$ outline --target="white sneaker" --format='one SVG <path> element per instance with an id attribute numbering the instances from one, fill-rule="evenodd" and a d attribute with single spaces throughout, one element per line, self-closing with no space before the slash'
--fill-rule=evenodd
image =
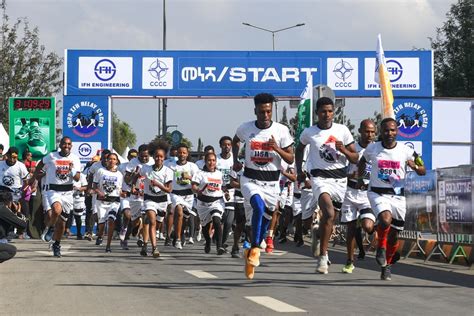
<path id="1" fill-rule="evenodd" d="M 176 243 L 175 247 L 178 249 L 183 249 L 181 241 L 176 241 Z"/>
<path id="2" fill-rule="evenodd" d="M 159 240 L 165 240 L 165 238 L 164 234 L 160 232 L 159 235 Z"/>
<path id="3" fill-rule="evenodd" d="M 321 256 L 319 257 L 319 261 L 317 262 L 316 271 L 317 272 L 323 274 L 327 274 L 328 272 L 328 257 L 327 255 L 325 256 Z"/>
<path id="4" fill-rule="evenodd" d="M 201 241 L 202 237 L 202 226 L 199 226 L 199 230 L 197 234 L 196 240 L 199 242 Z"/>
<path id="5" fill-rule="evenodd" d="M 189 237 L 188 241 L 186 241 L 190 244 L 194 244 L 194 242 L 193 237 Z"/>
<path id="6" fill-rule="evenodd" d="M 320 241 L 318 235 L 319 224 L 315 224 L 312 228 L 312 230 L 311 234 L 312 234 L 311 238 L 312 240 L 311 249 L 313 257 L 317 258 L 320 254 Z"/>

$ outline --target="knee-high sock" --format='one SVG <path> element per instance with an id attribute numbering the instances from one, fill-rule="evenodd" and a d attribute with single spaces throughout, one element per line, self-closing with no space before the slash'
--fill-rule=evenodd
<path id="1" fill-rule="evenodd" d="M 398 237 L 396 237 L 392 240 L 389 240 L 387 243 L 386 260 L 388 264 L 391 264 L 392 262 L 393 257 L 397 250 L 399 246 L 399 242 Z M 391 227 L 390 230 L 395 230 L 395 229 Z M 395 232 L 394 232 L 395 234 L 397 233 Z"/>
<path id="2" fill-rule="evenodd" d="M 263 228 L 262 226 L 263 216 L 265 209 L 265 204 L 262 198 L 257 193 L 250 198 L 250 203 L 253 209 L 252 220 L 251 218 L 252 228 L 252 236 L 251 247 L 257 247 L 260 245 L 261 239 L 260 239 L 262 234 L 261 232 Z"/>
<path id="3" fill-rule="evenodd" d="M 264 238 L 270 224 L 271 220 L 268 219 L 264 216 L 262 216 L 262 221 L 260 233 L 259 244 Z"/>
<path id="4" fill-rule="evenodd" d="M 390 228 L 390 226 L 386 226 L 381 223 L 379 223 L 377 227 L 378 241 L 378 247 L 381 248 L 387 248 L 387 238 Z"/>

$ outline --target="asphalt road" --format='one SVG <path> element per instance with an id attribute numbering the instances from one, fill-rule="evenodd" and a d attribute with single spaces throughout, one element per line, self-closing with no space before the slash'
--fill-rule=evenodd
<path id="1" fill-rule="evenodd" d="M 356 268 L 352 274 L 341 273 L 345 258 L 342 246 L 330 251 L 331 266 L 329 275 L 315 274 L 315 261 L 309 254 L 309 245 L 297 249 L 292 242 L 277 246 L 277 251 L 271 255 L 262 253 L 261 265 L 257 270 L 254 280 L 246 280 L 243 270 L 243 259 L 232 259 L 229 254 L 217 256 L 214 250 L 209 254 L 204 253 L 202 244 L 198 243 L 180 250 L 159 244 L 162 256 L 157 258 L 139 256 L 139 247 L 133 246 L 128 251 L 120 250 L 117 240 L 113 242 L 111 254 L 105 254 L 105 247 L 86 241 L 67 240 L 62 243 L 63 258 L 54 258 L 48 250 L 47 244 L 37 240 L 16 240 L 14 244 L 19 250 L 15 258 L 0 265 L 0 315 L 143 315 L 152 313 L 160 315 L 196 314 L 215 315 L 261 315 L 281 313 L 304 313 L 316 315 L 472 315 L 474 306 L 474 272 L 464 267 L 433 263 L 425 266 L 421 260 L 402 261 L 394 266 L 392 281 L 379 280 L 380 271 L 372 255 L 356 263 Z"/>

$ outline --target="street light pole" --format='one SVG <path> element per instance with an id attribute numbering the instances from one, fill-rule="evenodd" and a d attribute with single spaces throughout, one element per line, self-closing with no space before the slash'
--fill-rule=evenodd
<path id="1" fill-rule="evenodd" d="M 163 97 L 162 102 L 162 126 L 163 136 L 166 140 L 167 126 L 167 99 Z M 163 51 L 167 50 L 166 49 L 166 0 L 163 0 Z"/>
<path id="2" fill-rule="evenodd" d="M 275 34 L 279 32 L 280 32 L 294 28 L 303 26 L 306 24 L 304 23 L 299 23 L 295 25 L 275 30 L 271 30 L 261 27 L 250 24 L 251 23 L 242 22 L 243 25 L 258 29 L 264 31 L 268 32 L 272 34 L 272 50 L 275 51 Z M 276 101 L 275 104 L 275 119 L 278 123 L 278 107 Z"/>

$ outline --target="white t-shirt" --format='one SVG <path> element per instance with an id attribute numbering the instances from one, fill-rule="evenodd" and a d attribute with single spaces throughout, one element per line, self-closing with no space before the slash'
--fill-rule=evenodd
<path id="1" fill-rule="evenodd" d="M 193 176 L 192 182 L 197 184 L 200 190 L 204 188 L 207 185 L 206 189 L 202 193 L 202 195 L 210 197 L 223 197 L 222 187 L 223 183 L 222 177 L 222 173 L 218 170 L 213 172 L 201 171 L 197 173 Z"/>
<path id="2" fill-rule="evenodd" d="M 13 165 L 9 166 L 5 160 L 0 162 L 0 185 L 10 188 L 14 192 L 19 192 L 23 184 L 23 181 L 28 177 L 28 172 L 25 166 L 22 162 L 18 161 Z"/>
<path id="3" fill-rule="evenodd" d="M 204 159 L 201 159 L 195 162 L 195 163 L 197 167 L 201 170 L 202 170 L 205 165 L 205 163 Z"/>
<path id="4" fill-rule="evenodd" d="M 118 166 L 118 170 L 121 172 L 125 179 L 126 170 L 127 166 L 128 166 L 129 162 L 124 162 L 126 163 L 122 163 Z M 122 191 L 126 192 L 130 192 L 131 190 L 131 188 L 124 180 L 122 186 Z"/>
<path id="5" fill-rule="evenodd" d="M 126 172 L 130 172 L 131 173 L 136 172 L 140 173 L 140 170 L 146 165 L 153 165 L 154 161 L 150 158 L 148 162 L 146 163 L 141 162 L 138 158 L 139 157 L 136 157 L 129 161 L 129 162 L 126 167 Z M 143 193 L 145 184 L 144 183 L 145 177 L 140 175 L 134 185 L 135 189 L 136 189 L 141 193 Z"/>
<path id="6" fill-rule="evenodd" d="M 104 168 L 105 167 L 102 163 L 102 161 L 96 161 L 89 167 L 87 175 L 93 178 L 95 174 L 100 168 Z"/>
<path id="7" fill-rule="evenodd" d="M 217 170 L 221 171 L 221 172 L 223 176 L 223 185 L 224 187 L 229 184 L 230 184 L 230 174 L 232 170 L 233 166 L 233 158 L 232 154 L 226 159 L 222 158 L 220 154 L 218 155 L 217 156 L 217 162 L 216 166 Z"/>
<path id="8" fill-rule="evenodd" d="M 54 151 L 42 158 L 46 173 L 45 177 L 46 181 L 45 182 L 46 184 L 65 185 L 73 184 L 73 178 L 71 175 L 71 170 L 73 176 L 80 171 L 81 165 L 79 158 L 75 154 L 71 153 L 65 157 L 61 156 L 58 151 Z M 69 168 L 72 162 L 72 170 Z"/>
<path id="9" fill-rule="evenodd" d="M 343 169 L 348 165 L 348 161 L 345 155 L 336 150 L 336 141 L 341 140 L 346 147 L 354 142 L 354 139 L 348 128 L 345 125 L 334 123 L 333 122 L 331 127 L 327 129 L 321 129 L 316 125 L 304 129 L 300 137 L 301 144 L 310 146 L 310 149 L 307 162 L 313 169 L 332 171 Z"/>
<path id="10" fill-rule="evenodd" d="M 107 196 L 116 197 L 120 196 L 123 179 L 123 176 L 118 170 L 114 171 L 110 171 L 105 168 L 100 168 L 94 175 L 93 181 L 102 192 Z"/>
<path id="11" fill-rule="evenodd" d="M 372 169 L 370 177 L 370 187 L 391 188 L 400 188 L 404 187 L 404 180 L 406 176 L 406 161 L 415 158 L 415 153 L 413 149 L 399 142 L 397 142 L 395 147 L 391 149 L 384 148 L 381 142 L 377 142 L 368 145 L 363 154 L 366 160 L 372 164 Z"/>
<path id="12" fill-rule="evenodd" d="M 144 193 L 148 195 L 155 196 L 162 196 L 168 194 L 163 191 L 158 187 L 151 184 L 151 181 L 154 180 L 162 184 L 166 184 L 173 181 L 173 171 L 169 168 L 165 166 L 158 170 L 154 170 L 154 166 L 145 165 L 140 171 L 140 175 L 144 177 Z"/>
<path id="13" fill-rule="evenodd" d="M 180 165 L 176 162 L 172 164 L 170 164 L 170 168 L 173 172 L 174 177 L 173 178 L 173 190 L 182 190 L 191 189 L 191 180 L 187 179 L 183 179 L 183 173 L 188 173 L 192 177 L 200 171 L 196 164 L 192 162 L 187 161 L 184 165 Z"/>
<path id="14" fill-rule="evenodd" d="M 271 126 L 265 129 L 261 129 L 256 126 L 256 121 L 250 121 L 239 126 L 236 132 L 236 136 L 245 144 L 245 163 L 246 169 L 248 169 L 265 173 L 272 174 L 271 178 L 273 179 L 273 173 L 277 171 L 277 178 L 271 181 L 278 181 L 282 158 L 268 145 L 269 140 L 274 137 L 277 144 L 280 148 L 287 148 L 293 144 L 293 139 L 291 136 L 287 127 L 277 122 L 272 122 Z M 249 173 L 245 172 L 245 176 L 249 175 Z M 259 180 L 266 180 L 264 179 L 256 179 Z"/>
<path id="15" fill-rule="evenodd" d="M 87 178 L 85 174 L 81 173 L 79 181 L 73 181 L 73 189 L 74 187 L 73 195 L 73 199 L 74 209 L 81 209 L 85 207 L 85 192 L 83 191 L 79 191 L 80 188 L 88 185 Z"/>

